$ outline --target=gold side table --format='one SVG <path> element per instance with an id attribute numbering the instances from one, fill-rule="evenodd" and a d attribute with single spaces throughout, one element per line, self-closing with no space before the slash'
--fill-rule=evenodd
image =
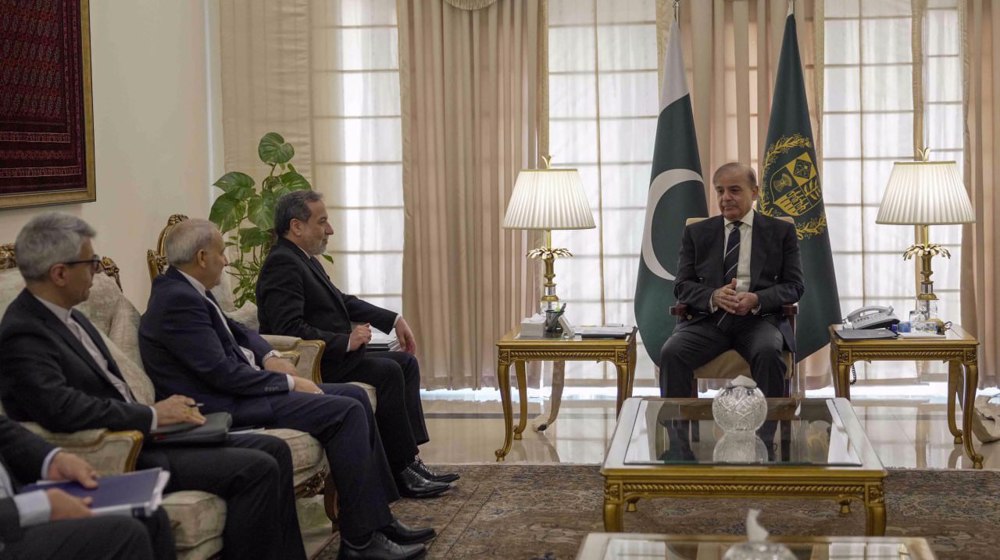
<path id="1" fill-rule="evenodd" d="M 589 339 L 571 338 L 549 339 L 519 339 L 520 325 L 503 336 L 497 343 L 497 375 L 504 418 L 505 436 L 503 446 L 495 451 L 496 461 L 503 461 L 509 452 L 514 439 L 520 440 L 527 423 L 527 395 L 525 363 L 529 361 L 553 361 L 557 370 L 563 367 L 565 361 L 609 361 L 617 367 L 617 393 L 616 412 L 620 412 L 624 400 L 632 395 L 636 358 L 636 327 L 625 339 Z M 510 368 L 514 364 L 518 386 L 520 403 L 518 427 L 513 427 L 510 375 Z M 548 423 L 552 423 L 556 419 L 552 414 Z"/>
<path id="2" fill-rule="evenodd" d="M 906 361 L 939 360 L 948 362 L 948 393 L 947 398 L 948 424 L 956 445 L 964 443 L 965 452 L 972 459 L 974 468 L 983 469 L 983 457 L 974 449 L 971 425 L 978 382 L 978 365 L 977 360 L 978 340 L 957 325 L 953 325 L 944 338 L 910 338 L 859 340 L 846 340 L 835 334 L 841 325 L 831 325 L 829 329 L 832 368 L 835 379 L 836 396 L 850 399 L 850 373 L 852 365 L 858 361 Z M 956 394 L 964 387 L 964 398 L 962 403 L 963 429 L 958 429 L 956 419 Z"/>

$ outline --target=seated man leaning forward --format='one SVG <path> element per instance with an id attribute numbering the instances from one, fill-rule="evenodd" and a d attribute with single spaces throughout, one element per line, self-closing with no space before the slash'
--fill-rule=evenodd
<path id="1" fill-rule="evenodd" d="M 120 560 L 171 559 L 175 557 L 174 544 L 167 515 L 161 507 L 150 517 L 141 520 L 126 516 L 108 516 L 94 517 L 90 509 L 91 498 L 81 499 L 57 488 L 15 494 L 13 475 L 24 481 L 32 481 L 39 477 L 53 481 L 73 480 L 89 489 L 99 485 L 95 470 L 83 459 L 53 446 L 6 417 L 0 415 L 0 510 L 0 542 L 3 546 L 4 557 L 61 560 Z"/>
<path id="2" fill-rule="evenodd" d="M 177 224 L 165 238 L 165 250 L 170 268 L 153 282 L 148 308 L 141 320 L 139 344 L 143 362 L 159 394 L 184 393 L 204 403 L 204 411 L 229 411 L 236 425 L 296 429 L 313 435 L 324 448 L 338 493 L 341 539 L 340 558 L 410 559 L 425 553 L 424 542 L 436 536 L 433 528 L 413 529 L 393 518 L 387 503 L 398 498 L 378 434 L 366 392 L 357 386 L 342 384 L 317 384 L 295 375 L 293 364 L 281 357 L 258 334 L 224 315 L 209 290 L 219 283 L 227 262 L 224 241 L 218 229 L 208 220 L 191 219 Z"/>
<path id="3" fill-rule="evenodd" d="M 755 212 L 752 207 L 759 191 L 753 168 L 737 163 L 728 163 L 718 168 L 713 177 L 721 215 L 689 225 L 684 229 L 674 290 L 677 302 L 687 304 L 691 320 L 680 318 L 673 333 L 662 346 L 659 378 L 661 396 L 686 398 L 693 394 L 693 371 L 728 349 L 734 349 L 749 363 L 752 376 L 763 393 L 769 397 L 782 396 L 786 366 L 781 353 L 785 349 L 794 350 L 794 333 L 781 312 L 782 305 L 798 302 L 804 291 L 796 229 L 793 224 Z"/>
<path id="4" fill-rule="evenodd" d="M 91 243 L 96 231 L 77 217 L 60 213 L 47 213 L 34 217 L 18 234 L 15 245 L 17 264 L 27 286 L 8 308 L 0 325 L 0 396 L 8 415 L 16 421 L 34 421 L 53 432 L 69 432 L 88 429 L 136 430 L 147 436 L 157 427 L 187 422 L 200 424 L 205 422 L 192 399 L 179 393 L 148 406 L 137 402 L 98 330 L 75 306 L 87 300 L 95 273 L 100 269 L 100 257 L 95 254 Z M 284 441 L 267 435 L 230 435 L 227 443 L 216 446 L 143 446 L 136 463 L 139 469 L 159 467 L 172 473 L 165 491 L 198 490 L 218 495 L 226 502 L 227 512 L 223 535 L 223 558 L 305 558 L 294 504 L 290 451 Z"/>
<path id="5" fill-rule="evenodd" d="M 363 382 L 376 387 L 378 405 L 376 415 L 387 456 L 401 493 L 411 497 L 429 483 L 450 483 L 460 478 L 456 473 L 432 473 L 419 458 L 417 446 L 429 441 L 420 398 L 420 373 L 414 336 L 406 321 L 397 313 L 378 307 L 351 295 L 344 295 L 332 282 L 316 257 L 324 253 L 328 239 L 333 233 L 321 195 L 313 191 L 296 191 L 279 198 L 275 212 L 275 232 L 278 239 L 262 267 L 256 290 L 261 332 L 323 340 L 326 346 L 322 360 L 322 377 L 327 382 Z M 388 334 L 394 327 L 403 352 L 366 353 L 366 346 L 371 338 L 371 325 Z"/>

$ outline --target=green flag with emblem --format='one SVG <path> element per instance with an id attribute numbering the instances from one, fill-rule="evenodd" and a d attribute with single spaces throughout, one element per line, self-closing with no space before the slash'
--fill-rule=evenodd
<path id="1" fill-rule="evenodd" d="M 794 218 L 799 242 L 806 291 L 799 305 L 796 329 L 796 357 L 800 361 L 829 344 L 828 325 L 840 322 L 840 305 L 820 180 L 799 53 L 794 15 L 787 17 L 776 80 L 762 170 L 762 179 L 758 206 L 762 214 L 773 216 L 790 216 Z"/>
<path id="2" fill-rule="evenodd" d="M 707 208 L 690 97 L 686 82 L 678 25 L 675 21 L 671 28 L 665 61 L 651 173 L 634 305 L 636 319 L 645 348 L 655 364 L 659 363 L 661 347 L 674 328 L 675 320 L 667 311 L 675 301 L 673 290 L 679 251 L 686 219 L 694 216 L 707 217 Z"/>

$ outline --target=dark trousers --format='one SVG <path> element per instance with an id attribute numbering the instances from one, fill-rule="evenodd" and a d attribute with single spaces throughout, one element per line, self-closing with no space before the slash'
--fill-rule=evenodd
<path id="1" fill-rule="evenodd" d="M 270 428 L 287 428 L 306 432 L 316 438 L 324 448 L 338 493 L 338 502 L 340 514 L 340 530 L 343 537 L 353 542 L 363 538 L 373 531 L 392 523 L 393 518 L 387 504 L 399 498 L 382 446 L 367 395 L 364 390 L 354 385 L 321 384 L 324 395 L 295 392 L 258 398 L 267 399 L 272 411 L 272 418 L 266 425 Z M 246 423 L 236 414 L 233 419 L 236 424 Z"/>
<path id="2" fill-rule="evenodd" d="M 226 502 L 227 512 L 223 535 L 223 559 L 256 558 L 282 559 L 289 558 L 305 558 L 295 507 L 290 450 L 285 442 L 276 437 L 259 434 L 233 434 L 225 446 L 147 446 L 139 456 L 138 468 L 162 467 L 172 473 L 166 491 L 199 490 L 217 495 Z"/>
<path id="3" fill-rule="evenodd" d="M 401 471 L 413 461 L 419 452 L 417 446 L 429 441 L 420 395 L 420 378 L 419 363 L 414 355 L 404 352 L 375 352 L 367 354 L 349 368 L 343 368 L 325 358 L 322 363 L 323 380 L 332 383 L 361 382 L 374 386 L 378 402 L 375 415 L 390 467 L 394 473 Z"/>
<path id="4" fill-rule="evenodd" d="M 152 516 L 144 520 L 122 516 L 112 516 L 56 521 L 25 528 L 20 539 L 3 543 L 0 559 L 103 560 L 144 560 L 148 559 L 169 560 L 176 558 L 170 523 L 165 511 L 161 508 Z"/>
<path id="5" fill-rule="evenodd" d="M 751 315 L 738 316 L 717 314 L 680 326 L 666 341 L 661 350 L 659 380 L 661 397 L 687 398 L 692 396 L 695 370 L 727 350 L 734 349 L 749 363 L 752 377 L 766 397 L 781 397 L 784 391 L 784 377 L 787 369 L 782 354 L 784 347 L 784 339 L 779 329 L 765 318 Z"/>

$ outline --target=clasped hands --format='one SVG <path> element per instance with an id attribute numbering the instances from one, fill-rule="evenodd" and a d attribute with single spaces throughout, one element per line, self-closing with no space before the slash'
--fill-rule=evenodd
<path id="1" fill-rule="evenodd" d="M 752 292 L 736 292 L 736 286 L 737 282 L 734 278 L 730 284 L 724 286 L 714 291 L 711 298 L 712 302 L 716 307 L 734 315 L 745 316 L 758 306 L 759 302 L 758 296 Z"/>

